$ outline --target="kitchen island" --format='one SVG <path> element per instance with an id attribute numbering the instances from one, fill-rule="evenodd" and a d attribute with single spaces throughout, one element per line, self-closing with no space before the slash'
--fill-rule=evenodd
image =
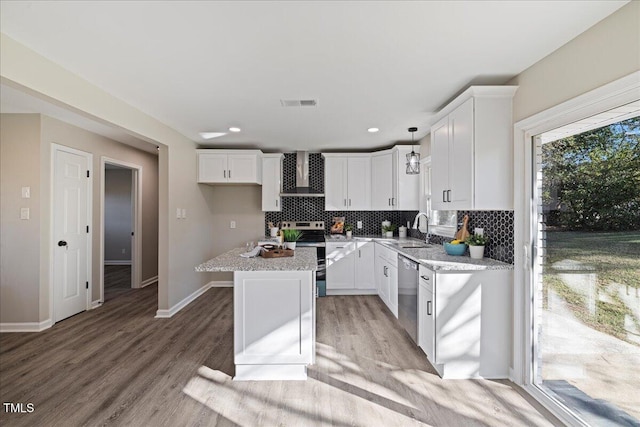
<path id="1" fill-rule="evenodd" d="M 272 258 L 244 258 L 240 256 L 246 249 L 236 248 L 195 267 L 198 272 L 234 272 L 234 361 L 236 369 L 234 380 L 303 380 L 307 378 L 306 367 L 315 362 L 315 274 L 317 261 L 315 248 L 296 248 L 294 257 Z"/>

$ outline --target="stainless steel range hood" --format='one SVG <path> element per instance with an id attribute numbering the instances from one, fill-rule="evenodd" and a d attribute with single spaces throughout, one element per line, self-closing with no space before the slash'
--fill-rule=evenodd
<path id="1" fill-rule="evenodd" d="M 296 154 L 296 186 L 294 189 L 280 193 L 280 197 L 324 197 L 323 193 L 309 186 L 309 153 L 305 151 L 298 151 Z"/>

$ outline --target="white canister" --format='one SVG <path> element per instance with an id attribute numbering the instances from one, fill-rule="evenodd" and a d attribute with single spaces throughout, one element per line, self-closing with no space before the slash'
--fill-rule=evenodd
<path id="1" fill-rule="evenodd" d="M 277 237 L 277 232 L 278 234 L 279 228 L 277 227 L 273 227 L 271 228 L 270 229 L 270 236 L 273 237 Z"/>
<path id="2" fill-rule="evenodd" d="M 381 227 L 381 232 L 382 236 L 385 236 L 385 233 L 384 228 L 390 226 L 391 226 L 391 222 L 387 220 L 386 220 L 382 222 Z"/>
<path id="3" fill-rule="evenodd" d="M 399 234 L 399 238 L 406 238 L 407 236 L 407 228 L 404 226 L 402 226 L 398 228 Z"/>

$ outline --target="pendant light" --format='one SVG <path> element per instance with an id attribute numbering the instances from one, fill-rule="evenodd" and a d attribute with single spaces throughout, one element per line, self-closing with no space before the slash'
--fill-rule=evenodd
<path id="1" fill-rule="evenodd" d="M 416 127 L 411 127 L 407 129 L 412 135 L 412 149 L 411 153 L 406 155 L 407 162 L 406 165 L 406 174 L 411 175 L 420 174 L 420 154 L 415 152 L 413 148 L 414 142 L 414 133 L 419 129 Z"/>

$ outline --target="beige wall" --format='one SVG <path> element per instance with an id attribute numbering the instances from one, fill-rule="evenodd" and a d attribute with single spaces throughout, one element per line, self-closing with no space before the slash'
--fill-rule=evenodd
<path id="1" fill-rule="evenodd" d="M 153 155 L 45 116 L 16 114 L 2 114 L 1 118 L 2 130 L 0 144 L 2 155 L 2 190 L 1 197 L 2 215 L 0 222 L 2 228 L 0 306 L 0 323 L 45 321 L 50 318 L 49 282 L 50 238 L 50 208 L 51 144 L 55 143 L 88 152 L 93 154 L 93 193 L 92 247 L 91 300 L 99 300 L 100 213 L 102 206 L 100 195 L 100 169 L 102 156 L 142 166 L 142 212 L 143 216 L 142 243 L 142 280 L 156 276 L 158 269 L 158 158 Z M 19 221 L 19 207 L 30 207 L 30 221 Z M 21 199 L 22 186 L 31 186 L 31 199 Z"/>
<path id="2" fill-rule="evenodd" d="M 632 1 L 608 17 L 523 72 L 508 83 L 520 86 L 514 98 L 514 121 L 518 121 L 634 72 L 640 69 L 640 1 Z"/>
<path id="3" fill-rule="evenodd" d="M 39 261 L 41 222 L 43 218 L 40 212 L 41 195 L 40 150 L 40 116 L 35 114 L 23 115 L 0 115 L 0 322 L 10 321 L 17 322 L 33 322 L 40 321 L 40 290 L 41 277 Z M 20 208 L 30 208 L 30 220 L 20 220 Z M 21 187 L 31 187 L 31 196 L 28 200 L 21 197 Z"/>
<path id="4" fill-rule="evenodd" d="M 196 273 L 193 267 L 203 261 L 203 255 L 211 250 L 211 237 L 213 233 L 213 224 L 211 212 L 195 179 L 195 143 L 171 128 L 40 55 L 4 34 L 0 34 L 0 76 L 3 83 L 63 106 L 88 118 L 126 131 L 130 134 L 159 146 L 159 235 L 158 248 L 159 254 L 158 309 L 168 310 L 208 282 L 208 275 Z M 176 220 L 175 211 L 178 206 L 188 210 L 188 219 Z M 192 238 L 188 241 L 182 237 L 186 235 Z"/>

